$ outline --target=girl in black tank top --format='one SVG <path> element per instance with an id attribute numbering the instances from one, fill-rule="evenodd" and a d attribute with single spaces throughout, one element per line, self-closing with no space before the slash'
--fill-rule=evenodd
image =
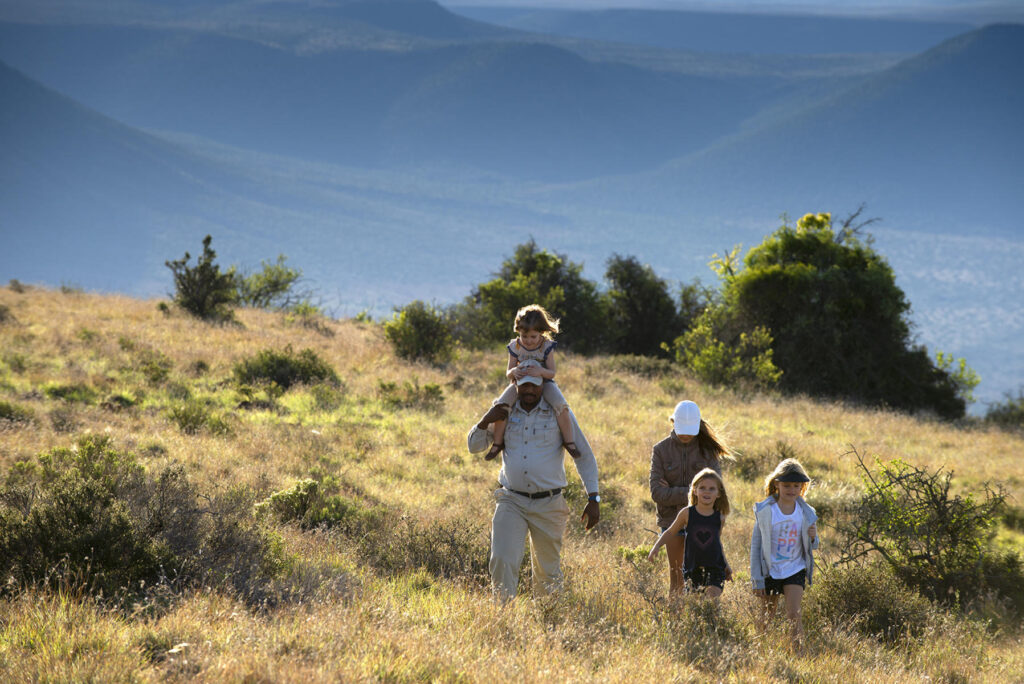
<path id="1" fill-rule="evenodd" d="M 730 508 L 723 481 L 715 470 L 706 468 L 695 475 L 689 489 L 689 506 L 681 510 L 672 525 L 663 532 L 649 554 L 649 560 L 653 561 L 661 547 L 673 535 L 685 529 L 686 539 L 683 567 L 683 572 L 686 584 L 690 588 L 702 590 L 710 597 L 717 598 L 721 594 L 725 581 L 732 579 L 732 572 L 726 560 L 721 542 L 721 530 Z"/>

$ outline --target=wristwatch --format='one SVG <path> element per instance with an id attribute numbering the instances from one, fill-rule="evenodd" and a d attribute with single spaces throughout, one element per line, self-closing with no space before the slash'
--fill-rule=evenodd
<path id="1" fill-rule="evenodd" d="M 588 495 L 589 502 L 590 501 L 600 503 L 600 495 L 597 493 L 592 493 Z"/>

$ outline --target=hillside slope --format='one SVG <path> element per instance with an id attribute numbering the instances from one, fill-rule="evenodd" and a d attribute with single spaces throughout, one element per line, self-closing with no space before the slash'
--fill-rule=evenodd
<path id="1" fill-rule="evenodd" d="M 966 677 L 983 681 L 1011 681 L 1024 661 L 1018 624 L 987 601 L 981 625 L 914 600 L 904 590 L 858 603 L 859 608 L 894 612 L 916 631 L 888 642 L 859 624 L 846 602 L 876 589 L 881 573 L 872 567 L 846 576 L 829 568 L 842 549 L 835 525 L 863 488 L 849 445 L 865 456 L 954 471 L 953 492 L 981 496 L 982 482 L 1006 484 L 1018 521 L 1024 489 L 1021 436 L 808 400 L 710 389 L 668 365 L 628 358 L 563 356 L 558 378 L 598 457 L 602 497 L 600 525 L 585 535 L 578 519 L 586 498 L 567 456 L 569 522 L 563 553 L 567 587 L 558 597 L 538 598 L 524 581 L 522 600 L 501 608 L 490 601 L 485 572 L 497 463 L 466 453 L 466 433 L 503 384 L 501 351 L 465 352 L 443 369 L 396 359 L 377 325 L 348 320 L 321 320 L 315 328 L 296 325 L 277 313 L 240 309 L 237 325 L 214 325 L 158 310 L 154 301 L 3 285 L 0 290 L 0 408 L 20 410 L 0 428 L 0 481 L 7 483 L 13 463 L 76 444 L 78 436 L 106 439 L 119 454 L 130 453 L 151 479 L 170 468 L 175 503 L 186 504 L 186 483 L 197 491 L 198 513 L 244 510 L 243 525 L 257 519 L 253 505 L 280 491 L 284 502 L 297 483 L 310 480 L 332 497 L 321 529 L 268 509 L 258 521 L 276 542 L 277 574 L 267 586 L 240 571 L 235 585 L 258 594 L 235 593 L 211 576 L 210 585 L 183 590 L 174 578 L 141 587 L 133 609 L 109 609 L 69 575 L 58 588 L 7 586 L 0 600 L 0 626 L 6 657 L 0 659 L 0 680 L 278 680 L 322 682 L 384 679 L 486 681 L 509 676 L 528 681 L 550 678 L 552 668 L 581 680 L 663 682 L 668 675 L 695 679 L 781 680 L 799 671 L 821 677 L 908 682 Z M 723 470 L 733 510 L 721 536 L 736 578 L 727 584 L 715 618 L 691 595 L 681 607 L 666 600 L 665 562 L 630 561 L 626 552 L 652 543 L 655 517 L 648 484 L 651 446 L 668 434 L 670 409 L 681 398 L 693 398 L 738 454 Z M 753 503 L 763 498 L 761 479 L 784 453 L 801 459 L 814 479 L 807 498 L 821 514 L 819 571 L 805 598 L 808 641 L 796 653 L 782 624 L 760 635 L 755 628 L 747 567 Z M 233 368 L 263 352 L 308 349 L 337 373 L 339 381 L 277 388 L 239 384 Z M 1019 549 L 1021 532 L 999 525 L 1000 543 Z M 66 496 L 89 496 L 68 486 Z M 156 520 L 167 506 L 146 512 Z M 237 552 L 252 553 L 241 539 Z"/>

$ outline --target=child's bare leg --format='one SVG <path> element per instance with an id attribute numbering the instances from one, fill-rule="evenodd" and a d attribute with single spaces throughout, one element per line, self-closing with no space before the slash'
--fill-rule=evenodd
<path id="1" fill-rule="evenodd" d="M 493 443 L 490 449 L 485 456 L 485 460 L 492 460 L 501 453 L 504 448 L 504 435 L 507 424 L 507 420 L 500 420 L 492 423 L 493 429 Z"/>
<path id="2" fill-rule="evenodd" d="M 798 645 L 802 640 L 803 635 L 801 613 L 801 604 L 804 591 L 804 587 L 797 584 L 787 584 L 783 588 L 786 611 L 786 615 L 790 622 L 790 626 L 792 637 Z"/>
<path id="3" fill-rule="evenodd" d="M 665 542 L 666 553 L 668 560 L 670 575 L 670 597 L 682 594 L 685 588 L 685 584 L 682 567 L 684 559 L 685 545 L 685 537 L 678 535 L 673 535 Z"/>

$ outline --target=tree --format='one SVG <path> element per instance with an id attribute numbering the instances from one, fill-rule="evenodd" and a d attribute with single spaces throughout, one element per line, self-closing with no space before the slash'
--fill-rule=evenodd
<path id="1" fill-rule="evenodd" d="M 294 287 L 302 277 L 302 270 L 284 265 L 287 257 L 281 253 L 274 264 L 265 260 L 261 262 L 263 268 L 258 272 L 246 275 L 237 274 L 238 300 L 244 305 L 260 308 L 288 309 L 303 302 L 308 298 L 306 293 L 295 293 Z"/>
<path id="2" fill-rule="evenodd" d="M 610 286 L 608 293 L 608 318 L 612 326 L 611 347 L 616 353 L 650 355 L 664 354 L 661 344 L 676 338 L 683 330 L 682 322 L 665 280 L 657 276 L 651 267 L 640 263 L 636 258 L 614 255 L 608 260 L 605 277 Z"/>
<path id="3" fill-rule="evenodd" d="M 172 272 L 175 288 L 173 301 L 192 315 L 205 320 L 216 320 L 227 321 L 233 318 L 231 307 L 238 299 L 236 276 L 233 268 L 223 273 L 215 262 L 216 254 L 210 246 L 213 238 L 208 234 L 203 241 L 203 252 L 194 267 L 188 266 L 191 256 L 187 251 L 181 260 L 164 262 Z"/>
<path id="4" fill-rule="evenodd" d="M 455 309 L 456 325 L 460 338 L 473 344 L 488 344 L 509 339 L 514 335 L 513 322 L 518 309 L 528 304 L 538 303 L 563 322 L 558 337 L 560 344 L 577 352 L 590 353 L 604 349 L 608 333 L 605 303 L 598 292 L 596 284 L 582 276 L 582 265 L 573 263 L 564 255 L 542 250 L 533 239 L 517 246 L 512 257 L 504 261 L 494 279 L 478 286 L 463 305 Z"/>
<path id="5" fill-rule="evenodd" d="M 908 320 L 909 305 L 886 260 L 858 237 L 858 229 L 845 222 L 841 231 L 833 231 L 831 214 L 807 214 L 793 226 L 785 224 L 748 252 L 741 268 L 723 269 L 723 298 L 735 317 L 770 331 L 775 364 L 783 371 L 780 385 L 785 389 L 816 395 L 844 398 L 906 410 L 930 410 L 945 418 L 963 417 L 966 405 L 954 378 L 935 364 L 924 349 L 912 345 Z"/>

